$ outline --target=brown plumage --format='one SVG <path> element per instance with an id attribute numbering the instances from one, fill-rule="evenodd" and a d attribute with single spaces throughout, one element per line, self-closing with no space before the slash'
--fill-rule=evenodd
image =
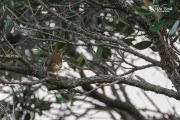
<path id="1" fill-rule="evenodd" d="M 54 50 L 50 56 L 49 55 L 45 62 L 44 66 L 45 66 L 47 71 L 56 72 L 57 72 L 57 79 L 58 77 L 58 71 L 61 69 L 62 65 L 62 58 L 61 58 L 64 51 L 60 50 L 55 50 L 55 52 Z"/>

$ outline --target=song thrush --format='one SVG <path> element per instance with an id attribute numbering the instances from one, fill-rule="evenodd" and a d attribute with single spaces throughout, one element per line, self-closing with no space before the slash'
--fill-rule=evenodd
<path id="1" fill-rule="evenodd" d="M 57 72 L 57 74 L 56 78 L 58 79 L 58 71 L 61 69 L 62 65 L 62 55 L 64 51 L 60 50 L 57 50 L 53 51 L 51 55 L 48 56 L 44 64 L 45 68 L 47 71 L 48 72 L 49 71 L 53 72 Z"/>

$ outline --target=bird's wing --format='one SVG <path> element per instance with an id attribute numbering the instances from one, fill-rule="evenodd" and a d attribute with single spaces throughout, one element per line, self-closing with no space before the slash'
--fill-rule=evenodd
<path id="1" fill-rule="evenodd" d="M 50 56 L 49 56 L 44 63 L 44 66 L 50 66 L 52 64 L 53 58 Z"/>
<path id="2" fill-rule="evenodd" d="M 61 61 L 61 57 L 56 55 L 50 55 L 46 60 L 44 64 L 44 66 L 52 66 L 50 65 L 54 64 L 55 61 Z"/>

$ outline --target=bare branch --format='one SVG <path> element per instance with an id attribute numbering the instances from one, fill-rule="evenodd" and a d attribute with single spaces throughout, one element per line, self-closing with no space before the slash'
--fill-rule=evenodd
<path id="1" fill-rule="evenodd" d="M 6 65 L 0 62 L 0 70 L 4 70 L 11 71 L 16 73 L 20 73 L 25 75 L 29 75 L 39 78 L 43 78 L 47 75 L 43 72 L 35 71 L 37 72 L 35 72 L 27 68 L 19 67 L 14 67 Z"/>
<path id="2" fill-rule="evenodd" d="M 119 83 L 121 84 L 125 84 L 137 87 L 142 89 L 146 91 L 150 91 L 154 92 L 158 94 L 162 94 L 168 96 L 168 97 L 172 97 L 178 100 L 180 100 L 180 96 L 179 93 L 173 90 L 172 90 L 151 84 L 147 82 L 138 81 L 138 80 L 127 77 L 123 77 L 115 75 L 103 75 L 101 76 L 96 76 L 81 78 L 76 79 L 62 80 L 50 79 L 47 80 L 48 82 L 49 83 L 57 86 L 56 90 L 57 89 L 70 89 L 75 87 L 80 86 L 88 85 L 98 83 L 110 83 L 110 85 Z M 94 90 L 98 89 L 98 87 L 94 89 Z"/>

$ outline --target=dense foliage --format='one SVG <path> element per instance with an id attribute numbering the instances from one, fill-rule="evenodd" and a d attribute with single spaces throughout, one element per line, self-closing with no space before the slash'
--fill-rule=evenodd
<path id="1" fill-rule="evenodd" d="M 179 102 L 180 98 L 179 92 L 180 90 L 180 58 L 179 60 L 180 51 L 179 46 L 180 42 L 180 38 L 179 34 L 180 30 L 180 0 L 121 0 L 25 0 L 0 0 L 0 82 L 1 88 L 0 115 L 0 119 L 4 118 L 31 120 L 43 116 L 47 119 L 78 119 L 82 118 L 87 119 L 112 119 L 135 120 L 143 120 L 147 119 L 154 120 L 175 120 L 180 119 L 174 108 L 174 113 L 162 112 L 161 110 L 148 95 L 145 91 L 149 91 L 167 96 L 175 99 Z M 56 74 L 50 73 L 44 70 L 44 63 L 47 57 L 51 54 L 53 50 L 58 50 L 60 49 L 64 51 L 63 58 L 63 66 L 59 73 L 59 79 L 56 79 Z M 163 72 L 168 80 L 171 81 L 173 87 L 169 88 L 168 87 L 155 84 L 138 74 L 139 71 L 144 71 L 151 68 L 155 71 Z M 156 109 L 153 111 L 147 106 L 140 108 L 138 104 L 134 105 L 134 99 L 131 98 L 132 95 L 127 87 L 132 86 L 142 89 L 141 93 L 148 99 Z M 101 114 L 106 113 L 105 116 L 96 117 L 95 112 Z"/>

